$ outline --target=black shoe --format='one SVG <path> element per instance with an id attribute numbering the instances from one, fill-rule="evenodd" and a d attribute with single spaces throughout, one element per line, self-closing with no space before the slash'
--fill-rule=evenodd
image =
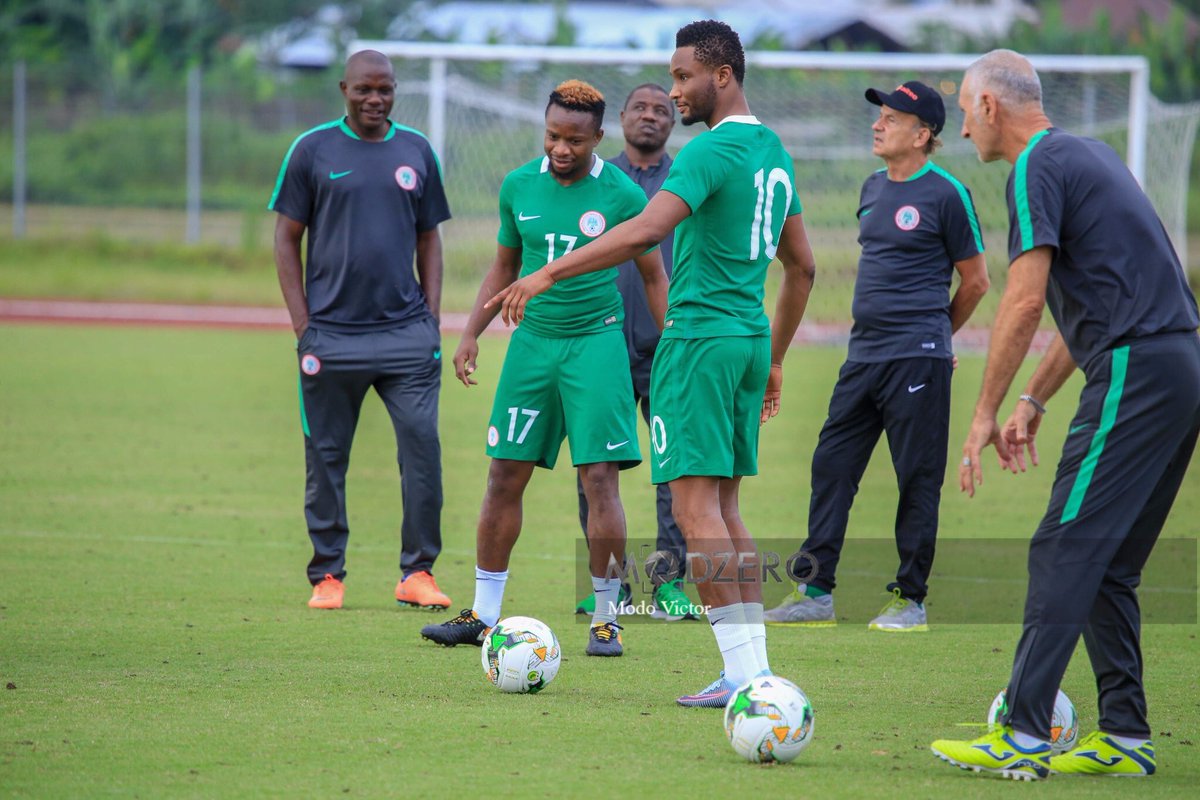
<path id="1" fill-rule="evenodd" d="M 482 645 L 487 627 L 478 617 L 472 609 L 463 609 L 460 614 L 447 622 L 440 624 L 432 624 L 424 626 L 421 630 L 421 637 L 450 648 L 460 644 Z"/>
<path id="2" fill-rule="evenodd" d="M 620 634 L 621 626 L 611 622 L 608 622 L 591 626 L 586 654 L 590 656 L 621 656 L 623 652 L 622 642 Z"/>

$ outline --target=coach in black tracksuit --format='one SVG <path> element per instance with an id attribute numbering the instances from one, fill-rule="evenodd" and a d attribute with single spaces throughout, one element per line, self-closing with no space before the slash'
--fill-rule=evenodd
<path id="1" fill-rule="evenodd" d="M 962 457 L 961 487 L 972 494 L 980 479 L 980 449 L 994 443 L 1008 469 L 1023 470 L 1026 447 L 1036 463 L 1035 435 L 1049 400 L 1078 367 L 1087 377 L 1062 451 L 1048 508 L 1030 544 L 1024 624 L 1008 686 L 1009 723 L 1015 732 L 1046 742 L 1056 691 L 1082 632 L 1096 678 L 1099 695 L 1099 731 L 1131 740 L 1149 740 L 1136 587 L 1187 469 L 1200 429 L 1200 314 L 1170 240 L 1153 207 L 1117 154 L 1108 145 L 1054 128 L 1042 110 L 1040 84 L 1026 59 L 1010 51 L 993 51 L 969 68 L 962 87 L 964 129 L 984 161 L 1004 159 L 1014 164 L 1007 191 L 1010 220 L 1008 283 L 996 317 L 982 391 Z M 997 426 L 996 413 L 1026 352 L 1046 302 L 1061 333 L 1035 371 L 1004 428 Z"/>
<path id="2" fill-rule="evenodd" d="M 817 572 L 807 578 L 808 591 L 832 592 L 853 498 L 881 433 L 886 432 L 900 492 L 894 531 L 900 560 L 895 582 L 887 586 L 904 600 L 923 604 L 934 555 L 941 487 L 944 480 L 949 423 L 952 362 L 951 336 L 969 317 L 988 287 L 983 241 L 971 197 L 964 185 L 929 159 L 945 121 L 944 104 L 936 90 L 913 80 L 888 93 L 868 89 L 866 98 L 881 109 L 873 130 L 873 152 L 888 165 L 868 177 L 862 188 L 858 212 L 860 255 L 852 309 L 854 321 L 846 361 L 842 366 L 813 457 L 808 537 L 801 549 L 815 558 Z M 952 299 L 949 291 L 955 270 L 963 280 Z M 778 608 L 769 620 L 788 621 Z"/>
<path id="3" fill-rule="evenodd" d="M 350 58 L 343 87 L 348 115 L 301 134 L 286 154 L 269 208 L 277 212 L 276 257 L 281 286 L 297 334 L 301 409 L 307 467 L 305 514 L 314 551 L 307 572 L 312 585 L 344 578 L 348 534 L 344 483 L 354 434 L 364 396 L 373 387 L 385 404 L 395 429 L 403 503 L 401 570 L 405 576 L 430 572 L 441 548 L 441 453 L 437 427 L 442 353 L 438 322 L 442 274 L 441 242 L 437 225 L 451 218 L 435 153 L 424 135 L 388 120 L 395 83 L 390 62 L 383 55 L 366 50 Z M 300 240 L 307 229 L 307 269 L 301 284 Z"/>

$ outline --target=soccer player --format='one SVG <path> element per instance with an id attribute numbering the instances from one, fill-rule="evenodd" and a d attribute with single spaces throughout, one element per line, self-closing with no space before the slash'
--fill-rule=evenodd
<path id="1" fill-rule="evenodd" d="M 725 707 L 737 686 L 769 670 L 761 592 L 754 541 L 741 518 L 738 499 L 741 477 L 757 473 L 758 426 L 779 412 L 785 354 L 803 315 L 815 270 L 794 187 L 793 163 L 776 134 L 751 115 L 742 87 L 745 73 L 744 54 L 738 34 L 722 22 L 705 19 L 680 28 L 670 66 L 673 83 L 671 93 L 685 125 L 704 122 L 708 128 L 680 151 L 663 186 L 641 214 L 590 245 L 515 283 L 493 298 L 506 322 L 519 322 L 540 294 L 559 281 L 617 264 L 676 231 L 674 269 L 665 328 L 651 374 L 652 481 L 671 484 L 674 513 L 691 553 L 701 553 L 714 564 L 736 558 L 741 567 L 719 579 L 714 568 L 696 583 L 724 661 L 724 673 L 706 689 L 677 699 L 684 706 Z M 763 309 L 765 270 L 777 254 L 784 267 L 774 321 L 769 323 Z"/>
<path id="2" fill-rule="evenodd" d="M 890 93 L 868 88 L 865 99 L 881 108 L 873 126 L 873 153 L 886 163 L 863 184 L 858 211 L 861 251 L 855 286 L 852 329 L 847 359 L 842 367 L 812 461 L 808 540 L 800 548 L 814 559 L 817 568 L 779 606 L 766 612 L 767 624 L 827 626 L 836 624 L 832 593 L 850 511 L 861 478 L 882 431 L 887 435 L 900 493 L 894 531 L 901 564 L 889 589 L 896 596 L 869 625 L 870 630 L 905 632 L 928 630 L 924 603 L 936 542 L 941 487 L 944 479 L 948 445 L 952 364 L 951 335 L 968 320 L 989 285 L 980 229 L 970 194 L 961 182 L 931 160 L 945 122 L 945 108 L 939 92 L 918 81 L 908 81 Z M 952 298 L 949 291 L 955 270 L 962 279 Z"/>
<path id="3" fill-rule="evenodd" d="M 372 386 L 382 399 L 395 427 L 403 506 L 401 569 L 403 576 L 394 593 L 398 603 L 447 609 L 451 601 L 437 586 L 431 571 L 441 548 L 442 481 L 438 413 L 441 374 L 439 318 L 443 267 L 439 224 L 450 217 L 436 154 L 423 134 L 389 120 L 396 85 L 392 63 L 382 53 L 367 50 L 349 56 L 341 84 L 347 115 L 301 134 L 286 153 L 268 208 L 277 212 L 274 252 L 281 289 L 297 339 L 301 411 L 307 467 L 305 514 L 314 553 L 307 570 L 313 589 L 309 607 L 332 610 L 343 607 L 346 545 L 349 537 L 344 486 L 352 441 L 364 397 Z M 307 270 L 301 258 L 301 241 L 307 229 Z"/>
<path id="4" fill-rule="evenodd" d="M 521 530 L 523 494 L 536 465 L 552 469 L 566 437 L 589 503 L 590 569 L 597 600 L 586 652 L 596 656 L 620 656 L 624 649 L 616 619 L 620 577 L 608 577 L 610 564 L 619 564 L 625 552 L 625 522 L 618 489 L 618 469 L 640 463 L 630 371 L 621 326 L 623 310 L 614 270 L 570 279 L 552 273 L 557 259 L 588 246 L 608 228 L 633 217 L 646 206 L 646 194 L 623 173 L 592 152 L 603 136 L 604 97 L 588 83 L 569 79 L 551 93 L 545 115 L 544 155 L 513 171 L 505 178 L 500 191 L 500 227 L 496 259 L 483 281 L 454 360 L 456 375 L 466 386 L 474 385 L 479 336 L 500 309 L 484 307 L 487 300 L 519 276 L 540 273 L 552 277 L 554 288 L 532 304 L 522 326 L 512 335 L 497 388 L 487 436 L 487 452 L 492 458 L 477 533 L 476 591 L 473 606 L 444 624 L 424 626 L 422 636 L 443 645 L 481 644 L 485 631 L 499 620 L 510 555 Z M 634 255 L 654 319 L 661 325 L 666 305 L 666 277 L 658 250 L 649 245 Z"/>
<path id="5" fill-rule="evenodd" d="M 1038 461 L 1035 438 L 1052 396 L 1078 368 L 1086 378 L 1066 439 L 1046 512 L 1030 543 L 1023 631 L 1015 652 L 1002 728 L 972 742 L 942 740 L 932 743 L 933 753 L 954 766 L 1020 779 L 1042 779 L 1051 773 L 1146 776 L 1156 769 L 1144 688 L 1137 585 L 1189 465 L 1200 430 L 1200 314 L 1170 240 L 1153 207 L 1117 154 L 1106 144 L 1056 129 L 1043 111 L 1040 79 L 1027 59 L 1011 50 L 994 50 L 967 69 L 960 91 L 964 136 L 971 139 L 982 161 L 1006 160 L 1013 165 L 1007 191 L 1010 221 L 1008 280 L 993 327 L 986 368 L 960 470 L 960 487 L 971 496 L 982 481 L 981 450 L 994 444 L 1002 467 L 1015 473 Z M 1048 739 L 1055 694 L 1082 633 L 1099 691 L 1098 730 L 1082 738 L 1073 750 L 1051 757 Z M 1028 350 L 1047 300 L 1059 333 L 1028 381 L 1003 428 L 995 416 Z"/>
<path id="6" fill-rule="evenodd" d="M 665 146 L 675 124 L 674 106 L 666 89 L 652 82 L 637 86 L 627 97 L 620 118 L 625 143 L 622 152 L 608 162 L 626 174 L 651 198 L 660 189 L 668 174 L 672 160 Z M 656 490 L 656 509 L 657 525 L 656 552 L 659 556 L 649 576 L 653 587 L 654 610 L 652 616 L 670 621 L 696 618 L 691 600 L 683 590 L 681 574 L 686 564 L 686 544 L 671 511 L 671 496 L 668 484 L 659 484 Z M 623 330 L 628 351 L 635 399 L 646 421 L 650 422 L 650 375 L 654 354 L 660 340 L 661 330 L 650 312 L 640 276 L 633 262 L 625 262 L 618 266 L 617 285 L 623 299 L 625 316 Z M 671 276 L 673 232 L 661 242 L 660 248 L 667 276 Z M 580 482 L 578 490 L 581 523 L 586 538 L 588 512 L 585 492 Z M 594 614 L 595 596 L 592 592 L 577 605 L 575 613 Z M 630 599 L 629 585 L 623 582 L 619 599 L 621 603 Z"/>

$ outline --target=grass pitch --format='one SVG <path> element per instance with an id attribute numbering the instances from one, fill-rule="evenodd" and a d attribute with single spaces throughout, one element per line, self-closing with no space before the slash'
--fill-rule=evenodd
<path id="1" fill-rule="evenodd" d="M 1005 683 L 1019 628 L 1014 621 L 951 624 L 953 587 L 963 582 L 953 559 L 934 569 L 928 635 L 869 634 L 853 609 L 878 610 L 890 565 L 866 557 L 890 536 L 896 489 L 886 451 L 878 451 L 862 483 L 842 564 L 839 610 L 851 617 L 833 630 L 769 630 L 772 666 L 804 687 L 817 709 L 815 741 L 795 764 L 763 768 L 741 762 L 724 740 L 719 712 L 675 707 L 673 697 L 706 685 L 721 665 L 705 623 L 629 622 L 624 659 L 584 658 L 586 627 L 571 614 L 577 590 L 574 484 L 570 469 L 538 473 L 527 496 L 525 531 L 514 557 L 504 613 L 536 615 L 552 626 L 563 642 L 564 664 L 553 685 L 537 696 L 505 696 L 485 686 L 476 648 L 442 649 L 418 638 L 419 626 L 449 616 L 395 607 L 400 506 L 390 425 L 378 400 L 367 399 L 348 481 L 351 528 L 347 608 L 340 612 L 309 611 L 304 566 L 310 553 L 302 517 L 303 464 L 292 340 L 284 333 L 0 325 L 0 534 L 5 576 L 0 589 L 0 776 L 0 795 L 15 797 L 345 797 L 673 795 L 677 796 L 996 797 L 1034 790 L 1047 797 L 1107 797 L 1129 787 L 1141 797 L 1191 797 L 1200 778 L 1200 692 L 1196 684 L 1195 562 L 1155 586 L 1185 598 L 1162 618 L 1191 621 L 1145 626 L 1143 641 L 1160 772 L 1136 785 L 1057 777 L 1036 789 L 970 776 L 935 760 L 927 749 L 932 738 L 978 735 L 991 697 Z M 969 502 L 948 479 L 940 519 L 945 552 L 961 553 L 976 538 L 989 568 L 970 593 L 1012 605 L 1023 593 L 1023 547 L 1043 508 L 1078 379 L 1053 404 L 1043 437 L 1044 466 L 1022 477 L 1001 474 L 990 461 L 981 494 Z M 764 432 L 760 476 L 745 482 L 743 510 L 751 529 L 766 539 L 804 538 L 809 460 L 843 353 L 807 348 L 789 356 L 783 413 Z M 445 462 L 444 550 L 435 571 L 457 608 L 471 603 L 474 528 L 484 483 L 483 429 L 505 341 L 484 340 L 479 387 L 467 391 L 446 375 L 441 418 Z M 957 375 L 950 454 L 961 446 L 979 383 L 982 358 L 966 357 Z M 654 522 L 647 469 L 627 473 L 622 485 L 631 536 L 649 536 Z M 1163 536 L 1195 540 L 1200 516 L 1200 472 L 1193 466 Z M 1082 647 L 1063 681 L 1088 731 L 1096 719 L 1091 674 Z"/>

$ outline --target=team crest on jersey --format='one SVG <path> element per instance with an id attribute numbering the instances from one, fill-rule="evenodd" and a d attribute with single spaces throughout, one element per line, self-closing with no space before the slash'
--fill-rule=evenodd
<path id="1" fill-rule="evenodd" d="M 498 429 L 494 426 L 489 426 L 487 433 L 487 442 L 489 447 L 495 447 L 499 441 L 499 434 Z"/>
<path id="2" fill-rule="evenodd" d="M 590 237 L 596 237 L 603 233 L 606 228 L 606 219 L 599 211 L 588 211 L 581 216 L 579 222 L 579 227 L 584 234 Z"/>
<path id="3" fill-rule="evenodd" d="M 301 369 L 304 374 L 311 376 L 318 374 L 321 368 L 321 362 L 317 356 L 310 354 L 306 354 L 301 359 Z"/>
<path id="4" fill-rule="evenodd" d="M 894 219 L 898 228 L 905 231 L 910 231 L 916 228 L 920 222 L 920 215 L 918 211 L 914 206 L 907 205 L 900 208 L 896 213 Z"/>
<path id="5" fill-rule="evenodd" d="M 396 169 L 394 176 L 397 183 L 401 188 L 407 191 L 411 191 L 417 187 L 417 173 L 411 166 L 403 165 Z"/>

